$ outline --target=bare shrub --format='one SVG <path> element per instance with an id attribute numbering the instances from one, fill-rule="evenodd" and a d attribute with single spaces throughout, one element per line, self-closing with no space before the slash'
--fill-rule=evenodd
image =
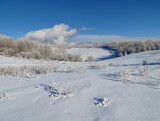
<path id="1" fill-rule="evenodd" d="M 60 48 L 56 47 L 53 49 L 54 53 L 65 53 L 65 49 L 64 48 Z"/>
<path id="2" fill-rule="evenodd" d="M 34 74 L 46 74 L 54 72 L 54 69 L 50 66 L 30 66 L 14 67 L 9 66 L 7 67 L 0 67 L 0 76 L 15 76 L 29 78 Z"/>
<path id="3" fill-rule="evenodd" d="M 101 47 L 106 48 L 108 48 L 116 51 L 117 52 L 117 56 L 122 56 L 128 54 L 141 52 L 148 51 L 156 50 L 160 50 L 160 43 L 159 41 L 147 40 L 145 41 L 128 41 L 114 42 L 101 45 Z"/>
<path id="4" fill-rule="evenodd" d="M 69 61 L 78 62 L 82 62 L 83 60 L 81 56 L 79 55 L 69 55 L 71 54 L 68 55 Z"/>
<path id="5" fill-rule="evenodd" d="M 148 76 L 148 70 L 149 72 L 148 66 L 139 66 L 138 72 L 140 75 L 141 76 Z"/>
<path id="6" fill-rule="evenodd" d="M 60 66 L 54 66 L 52 67 L 53 71 L 54 72 L 59 72 L 60 70 Z"/>
<path id="7" fill-rule="evenodd" d="M 56 83 L 53 79 L 51 86 L 50 85 L 46 85 L 42 84 L 41 87 L 42 85 L 44 89 L 43 90 L 47 91 L 49 93 L 49 97 L 53 98 L 55 100 L 62 98 L 67 98 L 65 97 L 73 96 L 72 90 L 68 85 L 67 89 L 64 89 L 64 87 L 58 88 L 56 85 Z"/>
<path id="8" fill-rule="evenodd" d="M 14 56 L 16 52 L 15 51 L 13 48 L 7 48 L 9 49 L 5 49 L 3 53 L 5 55 L 10 56 Z"/>
<path id="9" fill-rule="evenodd" d="M 69 66 L 68 68 L 67 66 L 67 71 L 65 71 L 69 73 L 76 72 L 76 68 L 71 66 Z"/>
<path id="10" fill-rule="evenodd" d="M 123 81 L 121 82 L 125 82 L 131 79 L 131 73 L 130 75 L 129 70 L 122 70 L 117 73 L 117 77 L 118 77 Z"/>
<path id="11" fill-rule="evenodd" d="M 28 68 L 27 68 L 24 66 L 20 68 L 18 67 L 13 67 L 10 66 L 6 67 L 0 67 L 0 76 L 16 76 L 25 77 L 29 77 L 27 76 L 31 74 L 29 73 Z"/>
<path id="12" fill-rule="evenodd" d="M 89 62 L 94 60 L 93 56 L 88 56 L 86 60 L 85 61 L 85 62 Z"/>
<path id="13" fill-rule="evenodd" d="M 80 67 L 78 68 L 77 68 L 76 72 L 87 72 L 87 67 Z"/>
<path id="14" fill-rule="evenodd" d="M 48 66 L 34 66 L 36 67 L 31 67 L 31 73 L 34 74 L 46 74 L 54 72 L 53 71 L 52 67 Z"/>
<path id="15" fill-rule="evenodd" d="M 43 59 L 50 60 L 67 61 L 72 61 L 79 62 L 83 61 L 80 55 L 70 55 L 65 53 L 65 49 L 62 47 L 60 47 L 52 45 L 48 45 L 43 43 L 27 41 L 28 40 L 19 40 L 13 41 L 13 40 L 9 38 L 4 36 L 0 36 L 0 53 L 1 55 L 10 56 L 14 56 L 23 58 L 32 59 Z"/>
<path id="16" fill-rule="evenodd" d="M 4 47 L 9 48 L 15 43 L 13 41 L 12 42 L 10 38 L 6 36 L 0 35 L 0 47 Z"/>
<path id="17" fill-rule="evenodd" d="M 17 46 L 17 52 L 21 52 L 25 50 L 26 50 L 27 46 L 25 45 L 27 45 L 27 41 L 23 40 L 20 40 L 16 42 Z"/>
<path id="18" fill-rule="evenodd" d="M 92 63 L 90 67 L 92 68 L 90 69 L 108 69 L 109 66 L 105 64 L 95 63 L 93 65 Z"/>

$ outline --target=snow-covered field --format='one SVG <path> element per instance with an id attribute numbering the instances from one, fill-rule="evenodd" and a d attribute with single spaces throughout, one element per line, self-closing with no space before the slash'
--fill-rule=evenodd
<path id="1" fill-rule="evenodd" d="M 0 76 L 0 120 L 3 121 L 160 121 L 160 91 L 159 86 L 160 74 L 159 70 L 160 66 L 160 54 L 153 52 L 146 52 L 144 53 L 132 54 L 127 56 L 100 61 L 86 62 L 59 62 L 36 60 L 27 60 L 0 56 L 0 67 L 16 66 L 20 67 L 25 65 L 30 66 L 35 66 L 47 65 L 55 67 L 59 67 L 59 71 L 47 74 L 35 74 L 30 77 L 25 78 L 13 76 Z M 88 49 L 75 49 L 69 53 L 80 53 L 85 59 L 89 54 L 96 58 L 100 58 L 104 56 L 110 56 L 110 51 L 94 48 L 94 50 Z M 124 71 L 128 75 L 124 81 L 118 73 Z M 142 65 L 145 61 L 148 65 Z M 63 71 L 66 69 L 71 71 Z"/>
<path id="2" fill-rule="evenodd" d="M 111 54 L 111 51 L 106 51 L 105 49 L 101 48 L 100 47 L 97 52 L 97 49 L 98 48 L 70 48 L 72 49 L 68 49 L 67 51 L 69 54 L 76 55 L 81 55 L 83 60 L 86 60 L 87 58 L 87 57 L 91 56 L 95 59 L 102 58 L 108 56 L 112 55 Z"/>

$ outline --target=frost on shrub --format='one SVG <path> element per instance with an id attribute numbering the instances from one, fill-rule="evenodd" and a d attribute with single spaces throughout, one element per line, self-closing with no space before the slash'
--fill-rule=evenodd
<path id="1" fill-rule="evenodd" d="M 71 66 L 70 66 L 68 67 L 67 68 L 67 72 L 69 73 L 76 72 L 76 68 Z"/>
<path id="2" fill-rule="evenodd" d="M 93 56 L 88 56 L 86 60 L 85 61 L 85 62 L 89 62 L 94 60 Z"/>
<path id="3" fill-rule="evenodd" d="M 82 62 L 83 60 L 81 56 L 79 55 L 69 55 L 71 54 L 68 55 L 69 61 L 78 62 Z"/>
<path id="4" fill-rule="evenodd" d="M 0 67 L 0 76 L 14 76 L 26 78 L 30 78 L 34 76 L 36 74 L 47 74 L 55 72 L 65 72 L 69 73 L 74 72 L 85 72 L 87 71 L 87 67 L 80 67 L 68 66 L 64 68 L 64 67 L 62 68 L 58 65 L 36 65 L 31 66 L 21 66 L 17 67 L 13 66 L 4 67 Z"/>
<path id="5" fill-rule="evenodd" d="M 140 66 L 138 70 L 138 72 L 140 75 L 141 76 L 148 76 L 148 70 L 149 72 L 148 66 Z"/>
<path id="6" fill-rule="evenodd" d="M 126 41 L 114 42 L 103 44 L 102 43 L 101 47 L 108 48 L 115 50 L 117 52 L 117 56 L 122 56 L 127 54 L 136 53 L 147 51 L 158 50 L 160 50 L 160 42 L 158 41 L 147 40 L 145 41 Z"/>
<path id="7" fill-rule="evenodd" d="M 10 56 L 16 55 L 15 54 L 15 50 L 11 48 L 7 49 L 5 49 L 4 53 L 3 51 L 3 55 Z"/>
<path id="8" fill-rule="evenodd" d="M 118 77 L 123 81 L 121 82 L 125 82 L 131 79 L 131 74 L 130 76 L 129 70 L 122 70 L 117 73 L 117 77 Z"/>
<path id="9" fill-rule="evenodd" d="M 80 67 L 78 68 L 77 68 L 76 72 L 87 72 L 87 67 Z"/>
<path id="10" fill-rule="evenodd" d="M 55 72 L 60 72 L 61 70 L 60 71 L 60 66 L 54 66 L 52 68 L 54 73 Z"/>
<path id="11" fill-rule="evenodd" d="M 78 62 L 82 62 L 83 60 L 81 56 L 79 55 L 73 55 L 62 53 L 58 54 L 54 53 L 51 58 L 51 60 L 63 61 L 67 61 Z"/>
<path id="12" fill-rule="evenodd" d="M 49 97 L 53 98 L 55 100 L 68 97 L 71 96 L 73 96 L 73 94 L 70 87 L 69 86 L 66 90 L 63 88 L 59 88 L 56 86 L 56 82 L 53 80 L 51 85 L 46 85 L 44 84 L 40 85 L 44 88 L 42 89 L 46 91 L 49 93 Z"/>
<path id="13" fill-rule="evenodd" d="M 14 56 L 22 58 L 33 59 L 42 59 L 51 60 L 66 61 L 70 61 L 79 62 L 83 61 L 80 55 L 70 55 L 66 54 L 65 50 L 64 48 L 52 45 L 45 44 L 43 43 L 27 41 L 28 40 L 20 40 L 14 41 L 8 37 L 0 36 L 0 53 L 1 55 L 10 56 Z"/>
<path id="14" fill-rule="evenodd" d="M 91 64 L 90 68 L 93 69 L 107 69 L 109 66 L 105 64 L 95 63 L 93 64 Z"/>
<path id="15" fill-rule="evenodd" d="M 19 77 L 28 78 L 32 77 L 33 74 L 46 74 L 54 72 L 54 69 L 50 66 L 30 66 L 14 67 L 9 66 L 7 67 L 0 67 L 0 76 L 15 76 Z"/>

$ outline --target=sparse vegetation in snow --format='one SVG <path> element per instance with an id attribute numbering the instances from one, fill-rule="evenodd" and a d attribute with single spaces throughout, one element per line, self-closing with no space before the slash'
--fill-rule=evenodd
<path id="1" fill-rule="evenodd" d="M 85 61 L 85 62 L 89 62 L 94 60 L 93 56 L 88 56 L 86 60 Z"/>
<path id="2" fill-rule="evenodd" d="M 118 72 L 117 73 L 117 77 L 123 81 L 121 82 L 125 82 L 131 80 L 131 75 L 129 70 L 122 70 Z"/>
<path id="3" fill-rule="evenodd" d="M 0 95 L 0 101 L 3 100 L 9 99 L 9 93 L 7 92 Z"/>
<path id="4" fill-rule="evenodd" d="M 67 98 L 65 97 L 73 96 L 72 89 L 69 87 L 67 87 L 66 91 L 64 88 L 60 88 L 56 87 L 56 83 L 53 79 L 51 86 L 49 85 L 42 84 L 41 87 L 42 85 L 43 89 L 49 93 L 49 97 L 53 98 L 55 100 L 62 98 Z"/>
<path id="5" fill-rule="evenodd" d="M 138 72 L 140 76 L 148 76 L 149 73 L 148 72 L 149 70 L 147 66 L 139 66 Z"/>
<path id="6" fill-rule="evenodd" d="M 105 97 L 103 98 L 94 98 L 95 100 L 94 104 L 97 106 L 102 107 L 104 107 L 109 105 L 113 102 L 112 101 Z"/>

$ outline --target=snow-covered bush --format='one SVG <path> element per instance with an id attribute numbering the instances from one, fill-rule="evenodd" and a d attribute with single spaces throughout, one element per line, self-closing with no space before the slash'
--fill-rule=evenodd
<path id="1" fill-rule="evenodd" d="M 67 72 L 69 73 L 76 72 L 76 68 L 71 66 L 67 67 L 66 73 Z"/>
<path id="2" fill-rule="evenodd" d="M 0 36 L 0 53 L 1 55 L 10 56 L 14 56 L 22 58 L 33 59 L 43 59 L 50 60 L 67 61 L 72 61 L 79 62 L 83 61 L 80 55 L 70 55 L 65 52 L 65 49 L 62 48 L 55 45 L 50 45 L 38 42 L 33 42 L 25 40 L 21 40 L 13 41 L 13 40 L 9 38 L 4 36 Z"/>
<path id="3" fill-rule="evenodd" d="M 87 67 L 78 67 L 72 66 L 68 66 L 65 71 L 65 72 L 69 73 L 78 72 L 86 72 L 87 71 Z"/>
<path id="4" fill-rule="evenodd" d="M 31 73 L 34 74 L 45 74 L 52 73 L 54 71 L 51 66 L 33 66 L 35 67 L 31 67 Z"/>
<path id="5" fill-rule="evenodd" d="M 83 60 L 81 56 L 82 55 L 70 55 L 69 53 L 68 57 L 69 61 L 78 62 L 82 62 Z"/>
<path id="6" fill-rule="evenodd" d="M 148 66 L 140 66 L 138 70 L 138 72 L 140 75 L 141 76 L 148 76 L 148 70 L 149 72 Z"/>
<path id="7" fill-rule="evenodd" d="M 51 60 L 63 61 L 67 61 L 78 62 L 82 62 L 83 60 L 81 56 L 79 55 L 72 55 L 64 53 L 57 53 L 59 54 L 55 53 L 54 53 L 51 58 Z"/>
<path id="8" fill-rule="evenodd" d="M 131 75 L 129 71 L 130 70 L 122 70 L 118 72 L 117 73 L 117 77 L 121 79 L 123 83 L 124 82 L 125 82 L 131 79 Z"/>
<path id="9" fill-rule="evenodd" d="M 52 66 L 53 72 L 60 72 L 61 71 L 60 66 Z"/>
<path id="10" fill-rule="evenodd" d="M 52 66 L 30 66 L 14 67 L 9 66 L 7 67 L 0 67 L 0 76 L 15 76 L 29 78 L 34 74 L 46 74 L 51 73 L 55 71 L 53 67 L 52 69 Z"/>
<path id="11" fill-rule="evenodd" d="M 43 90 L 47 91 L 49 93 L 49 97 L 53 98 L 55 100 L 62 98 L 67 98 L 65 97 L 73 96 L 72 89 L 69 87 L 68 86 L 66 90 L 63 88 L 58 88 L 58 86 L 57 86 L 55 81 L 53 80 L 51 84 L 52 85 L 43 85 L 45 84 L 40 85 L 44 88 Z"/>
<path id="12" fill-rule="evenodd" d="M 18 67 L 13 67 L 10 66 L 6 67 L 0 67 L 0 76 L 11 76 L 26 77 L 30 77 L 31 75 L 31 68 L 27 67 L 28 66 Z"/>
<path id="13" fill-rule="evenodd" d="M 90 68 L 93 69 L 108 69 L 109 66 L 105 64 L 101 63 L 95 63 L 91 64 Z"/>
<path id="14" fill-rule="evenodd" d="M 111 49 L 116 51 L 117 55 L 118 56 L 122 56 L 128 54 L 141 52 L 148 51 L 156 50 L 160 50 L 160 43 L 159 41 L 147 40 L 145 41 L 125 41 L 113 42 L 100 45 L 100 47 L 107 48 Z"/>
<path id="15" fill-rule="evenodd" d="M 80 67 L 78 68 L 77 68 L 76 72 L 87 72 L 87 69 L 89 68 L 85 67 Z"/>
<path id="16" fill-rule="evenodd" d="M 85 61 L 85 62 L 89 62 L 94 60 L 93 56 L 88 56 L 86 60 Z"/>
<path id="17" fill-rule="evenodd" d="M 17 66 L 19 67 L 12 66 L 4 67 L 0 67 L 0 76 L 15 76 L 19 77 L 30 78 L 35 74 L 47 74 L 57 72 L 65 72 L 69 73 L 76 72 L 85 72 L 87 71 L 87 67 L 77 67 L 71 66 L 61 67 L 58 65 L 54 65 L 55 64 L 51 65 L 41 65 L 25 66 Z"/>
<path id="18" fill-rule="evenodd" d="M 15 55 L 16 52 L 15 51 L 13 48 L 7 48 L 9 49 L 5 49 L 3 53 L 4 55 L 11 56 Z"/>

